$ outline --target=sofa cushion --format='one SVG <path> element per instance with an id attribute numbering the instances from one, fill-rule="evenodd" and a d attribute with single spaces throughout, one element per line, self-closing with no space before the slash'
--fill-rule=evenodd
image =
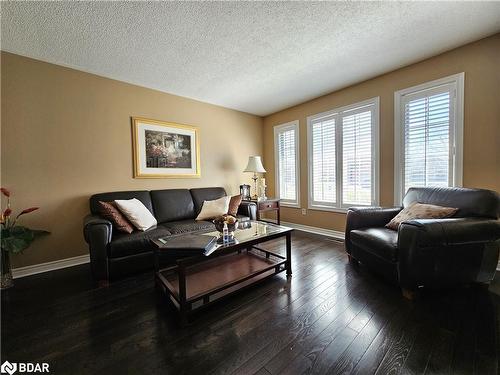
<path id="1" fill-rule="evenodd" d="M 157 220 L 153 215 L 146 207 L 142 202 L 135 198 L 128 200 L 116 200 L 114 201 L 117 207 L 138 230 L 143 231 L 155 227 L 157 224 Z"/>
<path id="2" fill-rule="evenodd" d="M 90 210 L 93 215 L 100 215 L 100 210 L 99 201 L 110 202 L 108 201 L 122 200 L 126 200 L 135 198 L 142 202 L 154 216 L 155 214 L 152 204 L 151 200 L 151 196 L 149 191 L 120 191 L 118 192 L 112 192 L 95 194 L 90 197 Z"/>
<path id="3" fill-rule="evenodd" d="M 159 237 L 171 235 L 171 232 L 165 227 L 160 225 L 160 226 L 141 232 L 137 231 L 130 234 L 118 233 L 114 235 L 109 247 L 109 257 L 114 258 L 127 256 L 146 252 L 153 251 L 155 247 L 151 240 Z"/>
<path id="4" fill-rule="evenodd" d="M 215 230 L 215 227 L 213 223 L 209 221 L 198 221 L 191 219 L 185 220 L 166 223 L 163 225 L 173 234 L 187 233 L 193 231 L 209 229 L 211 230 Z"/>
<path id="5" fill-rule="evenodd" d="M 196 218 L 196 220 L 211 220 L 222 216 L 227 214 L 229 203 L 230 197 L 225 196 L 215 200 L 204 201 L 202 208 L 200 212 Z"/>
<path id="6" fill-rule="evenodd" d="M 187 219 L 194 219 L 195 215 L 193 199 L 189 190 L 187 189 L 169 189 L 165 190 L 155 190 L 151 191 L 151 197 L 154 208 L 156 218 L 159 223 L 162 223 Z"/>
<path id="7" fill-rule="evenodd" d="M 437 205 L 425 204 L 415 202 L 409 206 L 404 208 L 394 217 L 391 220 L 385 227 L 394 230 L 398 230 L 400 224 L 403 222 L 416 219 L 440 219 L 450 217 L 454 215 L 457 211 L 457 208 L 438 206 Z"/>
<path id="8" fill-rule="evenodd" d="M 350 241 L 355 245 L 379 257 L 392 262 L 397 262 L 397 244 L 398 232 L 387 228 L 367 228 L 365 229 L 352 230 L 350 233 Z"/>
<path id="9" fill-rule="evenodd" d="M 113 225 L 113 226 L 117 231 L 127 233 L 131 233 L 135 230 L 133 226 L 128 220 L 119 210 L 116 206 L 114 202 L 105 202 L 99 201 L 100 209 L 100 213 L 103 218 L 109 220 Z"/>
<path id="10" fill-rule="evenodd" d="M 229 203 L 228 212 L 226 212 L 230 215 L 235 216 L 238 214 L 238 210 L 240 205 L 242 201 L 242 195 L 240 194 L 241 195 L 232 196 L 230 199 Z"/>
<path id="11" fill-rule="evenodd" d="M 213 188 L 195 188 L 190 190 L 193 199 L 195 210 L 195 215 L 192 217 L 196 217 L 200 212 L 204 201 L 208 201 L 215 200 L 222 197 L 227 195 L 223 187 L 215 187 Z"/>

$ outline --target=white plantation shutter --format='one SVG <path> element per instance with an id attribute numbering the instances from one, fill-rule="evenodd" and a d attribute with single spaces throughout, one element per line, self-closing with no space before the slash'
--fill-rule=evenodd
<path id="1" fill-rule="evenodd" d="M 309 208 L 344 209 L 350 206 L 356 206 L 376 204 L 377 196 L 377 183 L 378 175 L 375 169 L 377 154 L 376 143 L 378 139 L 378 98 L 321 114 L 308 117 L 309 169 L 310 192 L 309 203 Z"/>
<path id="2" fill-rule="evenodd" d="M 322 203 L 327 205 L 336 203 L 336 156 L 335 118 L 326 118 L 320 119 L 312 123 L 312 173 L 313 201 Z"/>
<path id="3" fill-rule="evenodd" d="M 396 92 L 395 97 L 396 110 L 395 129 L 396 152 L 395 159 L 395 203 L 399 204 L 407 190 L 411 187 L 423 187 L 428 186 L 437 187 L 460 186 L 461 182 L 462 160 L 463 110 L 463 93 L 464 73 L 454 75 Z"/>
<path id="4" fill-rule="evenodd" d="M 444 87 L 445 92 L 437 93 L 431 93 L 423 97 L 413 99 L 409 97 L 405 99 L 404 110 L 404 192 L 410 187 L 432 186 L 445 187 L 451 185 L 450 162 L 451 158 L 450 141 L 450 108 L 450 94 L 449 87 Z"/>
<path id="5" fill-rule="evenodd" d="M 276 170 L 276 178 L 277 192 L 283 204 L 298 204 L 298 123 L 294 122 L 275 127 Z"/>
<path id="6" fill-rule="evenodd" d="M 372 108 L 363 108 L 357 113 L 344 115 L 342 119 L 342 155 L 343 167 L 342 203 L 345 205 L 370 205 L 372 202 L 372 189 L 373 185 L 372 172 L 373 157 L 372 146 Z"/>

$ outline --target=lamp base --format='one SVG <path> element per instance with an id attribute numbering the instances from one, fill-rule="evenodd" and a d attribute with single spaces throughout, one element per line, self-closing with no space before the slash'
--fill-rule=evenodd
<path id="1" fill-rule="evenodd" d="M 258 199 L 257 188 L 257 183 L 258 177 L 255 171 L 252 178 L 254 182 L 254 195 L 252 195 L 252 200 L 256 200 Z"/>

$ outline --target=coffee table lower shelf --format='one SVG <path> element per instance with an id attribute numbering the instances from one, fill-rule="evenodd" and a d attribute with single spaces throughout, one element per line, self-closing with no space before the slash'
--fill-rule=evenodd
<path id="1" fill-rule="evenodd" d="M 156 283 L 170 298 L 179 311 L 183 320 L 193 311 L 266 278 L 286 270 L 286 258 L 266 251 L 264 256 L 252 250 L 244 250 L 219 257 L 184 268 L 175 266 L 160 270 L 156 274 Z"/>

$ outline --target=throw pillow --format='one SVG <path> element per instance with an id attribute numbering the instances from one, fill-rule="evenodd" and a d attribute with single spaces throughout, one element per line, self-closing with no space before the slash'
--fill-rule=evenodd
<path id="1" fill-rule="evenodd" d="M 116 200 L 114 201 L 116 205 L 119 209 L 135 227 L 139 230 L 144 231 L 148 229 L 157 224 L 157 220 L 140 200 L 135 198 L 128 200 Z"/>
<path id="2" fill-rule="evenodd" d="M 230 198 L 228 212 L 227 212 L 229 215 L 236 216 L 238 211 L 238 209 L 242 201 L 242 196 L 240 195 L 235 195 L 237 196 L 233 196 Z"/>
<path id="3" fill-rule="evenodd" d="M 450 217 L 455 214 L 458 210 L 458 208 L 444 207 L 435 205 L 427 204 L 421 204 L 416 202 L 400 211 L 386 226 L 386 227 L 390 229 L 397 230 L 400 224 L 405 221 L 416 219 L 437 219 Z"/>
<path id="4" fill-rule="evenodd" d="M 99 212 L 102 217 L 110 221 L 116 229 L 120 232 L 128 233 L 132 233 L 134 229 L 132 225 L 127 219 L 116 207 L 115 202 L 107 202 L 99 201 Z"/>
<path id="5" fill-rule="evenodd" d="M 197 220 L 204 220 L 213 219 L 220 216 L 224 215 L 228 212 L 229 202 L 230 198 L 226 196 L 224 197 L 210 201 L 204 201 L 200 212 L 196 219 Z"/>

